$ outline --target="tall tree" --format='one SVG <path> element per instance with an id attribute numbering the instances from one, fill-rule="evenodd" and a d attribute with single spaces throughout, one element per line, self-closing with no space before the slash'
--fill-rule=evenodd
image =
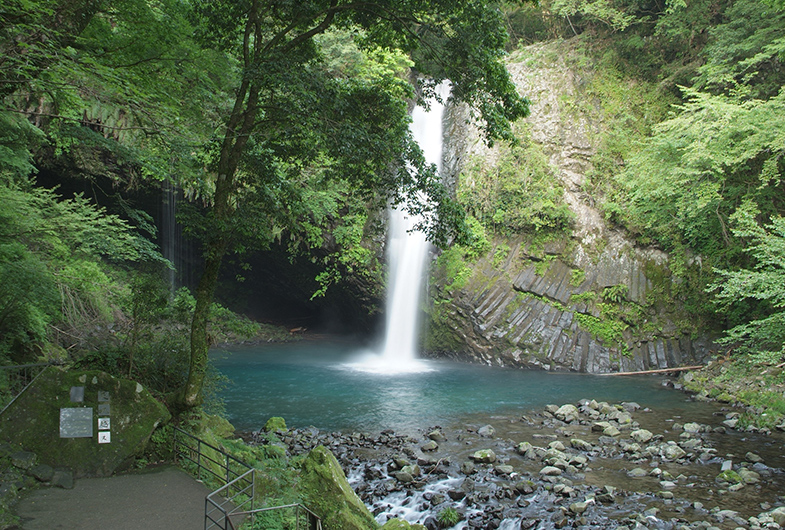
<path id="1" fill-rule="evenodd" d="M 517 93 L 501 60 L 506 36 L 500 14 L 486 3 L 474 0 L 382 0 L 363 2 L 348 0 L 269 0 L 217 1 L 198 0 L 194 5 L 204 41 L 236 57 L 238 67 L 234 101 L 208 165 L 214 184 L 200 229 L 204 239 L 204 270 L 196 292 L 196 305 L 191 334 L 191 364 L 187 385 L 171 399 L 174 407 L 189 408 L 200 403 L 208 352 L 207 320 L 222 261 L 255 216 L 280 217 L 293 201 L 273 201 L 283 188 L 296 195 L 297 189 L 288 184 L 304 173 L 318 173 L 325 179 L 343 179 L 352 190 L 370 196 L 375 192 L 396 202 L 408 195 L 410 208 L 424 213 L 431 228 L 449 221 L 456 213 L 408 132 L 407 97 L 412 96 L 389 76 L 367 79 L 339 78 L 328 73 L 316 38 L 331 28 L 357 28 L 357 42 L 365 48 L 386 47 L 412 52 L 418 70 L 433 77 L 423 87 L 427 95 L 440 80 L 451 79 L 454 100 L 470 103 L 489 140 L 511 137 L 509 121 L 528 114 L 528 102 Z"/>

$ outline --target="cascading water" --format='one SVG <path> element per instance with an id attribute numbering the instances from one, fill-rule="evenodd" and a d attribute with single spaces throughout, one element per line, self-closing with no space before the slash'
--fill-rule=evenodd
<path id="1" fill-rule="evenodd" d="M 177 287 L 176 282 L 177 252 L 177 225 L 176 221 L 177 199 L 177 191 L 171 180 L 166 179 L 162 186 L 162 204 L 161 208 L 160 245 L 163 257 L 171 263 L 172 267 L 166 272 L 167 276 L 166 280 L 170 290 L 170 295 L 173 296 Z"/>
<path id="2" fill-rule="evenodd" d="M 176 186 L 172 180 L 168 179 L 162 183 L 162 195 L 159 224 L 159 243 L 163 257 L 169 261 L 173 267 L 166 271 L 165 280 L 168 284 L 172 297 L 180 286 L 193 286 L 193 270 L 194 252 L 192 243 L 183 235 L 183 228 L 177 221 L 177 215 L 179 204 L 183 199 L 182 191 Z"/>
<path id="3" fill-rule="evenodd" d="M 367 370 L 391 373 L 421 371 L 430 369 L 416 360 L 417 354 L 420 309 L 419 304 L 423 294 L 423 280 L 425 264 L 430 245 L 424 233 L 413 230 L 420 220 L 419 216 L 412 216 L 399 209 L 392 209 L 390 215 L 387 250 L 389 273 L 387 293 L 385 334 L 381 354 L 363 364 Z M 444 102 L 449 94 L 449 85 L 446 81 L 436 88 L 441 102 L 433 98 L 429 100 L 429 110 L 417 105 L 413 110 L 410 128 L 414 138 L 418 143 L 428 164 L 434 164 L 440 172 L 442 159 Z"/>

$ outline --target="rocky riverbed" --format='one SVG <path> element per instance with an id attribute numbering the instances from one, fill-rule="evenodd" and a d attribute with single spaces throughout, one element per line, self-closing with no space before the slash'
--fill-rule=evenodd
<path id="1" fill-rule="evenodd" d="M 549 405 L 544 410 L 512 416 L 473 416 L 458 425 L 429 426 L 416 435 L 384 431 L 380 433 L 330 433 L 311 428 L 278 433 L 289 455 L 303 454 L 316 445 L 324 445 L 335 454 L 358 495 L 381 523 L 394 516 L 433 529 L 451 517 L 459 519 L 453 528 L 516 529 L 584 528 L 733 529 L 785 528 L 785 441 L 780 431 L 767 435 L 734 431 L 738 410 L 707 404 L 696 417 L 684 418 L 641 407 L 632 402 L 608 403 L 588 399 L 575 403 Z M 263 443 L 263 437 L 252 433 L 250 442 Z"/>

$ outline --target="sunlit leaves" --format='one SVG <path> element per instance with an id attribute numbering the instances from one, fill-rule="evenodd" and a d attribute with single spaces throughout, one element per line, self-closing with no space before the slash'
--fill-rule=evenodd
<path id="1" fill-rule="evenodd" d="M 690 99 L 673 118 L 662 123 L 640 152 L 631 157 L 619 180 L 626 188 L 630 202 L 630 222 L 644 232 L 652 233 L 669 246 L 684 242 L 700 252 L 718 252 L 717 246 L 731 246 L 729 217 L 744 199 L 756 203 L 763 215 L 772 215 L 783 208 L 779 198 L 783 191 L 781 156 L 785 147 L 785 97 L 781 94 L 768 101 L 741 101 L 731 97 L 717 96 L 686 90 Z"/>
<path id="2" fill-rule="evenodd" d="M 748 204 L 737 212 L 735 218 L 738 228 L 734 230 L 735 234 L 751 243 L 745 251 L 754 259 L 754 266 L 736 271 L 718 270 L 721 280 L 710 287 L 716 294 L 717 301 L 723 308 L 731 307 L 746 299 L 753 299 L 763 303 L 767 309 L 761 317 L 733 328 L 727 332 L 724 342 L 742 349 L 743 353 L 748 353 L 762 359 L 761 354 L 768 354 L 767 360 L 773 363 L 780 362 L 785 354 L 785 218 L 775 216 L 767 226 L 760 226 L 755 219 L 755 208 Z"/>

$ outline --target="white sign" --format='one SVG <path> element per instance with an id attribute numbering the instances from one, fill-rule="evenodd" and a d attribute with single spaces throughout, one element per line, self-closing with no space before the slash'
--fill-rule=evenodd
<path id="1" fill-rule="evenodd" d="M 99 416 L 98 421 L 98 430 L 109 430 L 110 428 L 110 419 L 109 417 L 101 418 Z"/>
<path id="2" fill-rule="evenodd" d="M 98 443 L 101 444 L 109 443 L 111 442 L 111 438 L 110 431 L 99 431 L 98 436 Z"/>

